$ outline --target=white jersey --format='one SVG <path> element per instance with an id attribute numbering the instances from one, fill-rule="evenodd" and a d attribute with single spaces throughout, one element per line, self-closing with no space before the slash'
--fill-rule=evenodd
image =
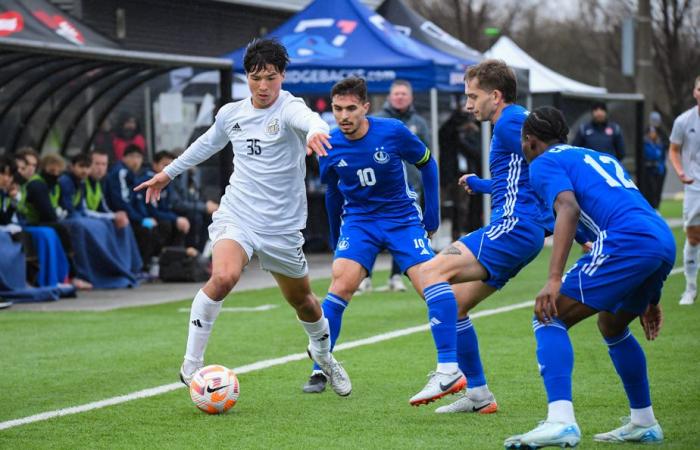
<path id="1" fill-rule="evenodd" d="M 700 191 L 700 106 L 695 106 L 678 116 L 674 122 L 670 138 L 670 142 L 681 146 L 681 159 L 683 170 L 687 175 L 695 180 L 695 182 L 684 186 L 686 190 Z"/>
<path id="2" fill-rule="evenodd" d="M 215 122 L 210 129 L 189 146 L 185 152 L 163 170 L 172 179 L 187 169 L 200 163 L 218 152 L 230 141 L 234 151 L 234 168 L 220 205 L 221 213 L 231 217 L 239 224 L 258 232 L 272 234 L 298 231 L 306 227 L 307 207 L 305 184 L 305 148 L 308 137 L 315 133 L 329 133 L 329 126 L 300 99 L 283 90 L 274 104 L 264 109 L 254 108 L 250 98 L 224 105 L 217 114 Z"/>

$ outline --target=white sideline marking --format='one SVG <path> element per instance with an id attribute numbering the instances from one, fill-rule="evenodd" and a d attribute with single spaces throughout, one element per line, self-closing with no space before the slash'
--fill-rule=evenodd
<path id="1" fill-rule="evenodd" d="M 127 402 L 133 400 L 155 396 L 186 387 L 178 382 L 147 389 L 120 396 L 72 407 L 50 411 L 18 419 L 0 422 L 0 430 L 68 415 L 75 414 Z M 376 343 L 428 330 L 429 326 L 425 324 L 380 334 L 366 338 L 339 344 L 335 347 L 334 351 L 344 350 Z M 304 353 L 297 353 L 277 358 L 260 361 L 232 369 L 238 374 L 242 374 L 285 364 L 290 362 L 308 359 L 308 355 Z M 507 312 L 534 305 L 534 301 L 527 301 L 515 304 L 476 312 L 469 315 L 473 319 Z"/>
<path id="2" fill-rule="evenodd" d="M 258 312 L 271 310 L 279 307 L 279 305 L 273 304 L 266 304 L 255 307 L 222 307 L 220 312 Z M 189 313 L 192 308 L 179 308 L 177 312 L 185 312 Z"/>

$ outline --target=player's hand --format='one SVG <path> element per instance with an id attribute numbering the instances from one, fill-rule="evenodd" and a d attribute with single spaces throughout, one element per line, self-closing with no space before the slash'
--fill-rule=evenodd
<path id="1" fill-rule="evenodd" d="M 646 340 L 655 340 L 659 335 L 663 321 L 663 314 L 660 306 L 656 305 L 650 304 L 644 314 L 640 315 L 640 321 L 645 333 Z"/>
<path id="2" fill-rule="evenodd" d="M 129 219 L 128 216 L 125 211 L 116 211 L 114 217 L 114 222 L 115 226 L 119 229 L 126 227 L 129 223 Z"/>
<path id="3" fill-rule="evenodd" d="M 206 210 L 208 215 L 212 215 L 214 212 L 218 210 L 219 206 L 219 204 L 213 201 L 209 200 L 206 203 Z"/>
<path id="4" fill-rule="evenodd" d="M 429 231 L 425 232 L 427 233 L 427 238 L 430 239 L 434 236 L 437 231 L 438 230 L 432 230 L 434 231 Z"/>
<path id="5" fill-rule="evenodd" d="M 558 313 L 556 305 L 556 301 L 559 295 L 561 284 L 561 279 L 550 279 L 537 296 L 536 298 L 534 312 L 540 323 L 549 323 L 553 317 L 557 317 Z"/>
<path id="6" fill-rule="evenodd" d="M 683 172 L 682 171 L 679 175 L 679 177 L 680 181 L 684 184 L 692 184 L 694 181 L 694 179 L 688 176 Z"/>
<path id="7" fill-rule="evenodd" d="M 306 149 L 307 156 L 312 155 L 310 154 L 315 153 L 319 156 L 327 156 L 327 152 L 326 149 L 331 149 L 332 147 L 329 141 L 330 135 L 323 133 L 316 133 L 311 135 L 307 142 Z"/>
<path id="8" fill-rule="evenodd" d="M 160 172 L 148 180 L 142 183 L 138 186 L 134 188 L 134 191 L 138 191 L 146 189 L 145 202 L 148 204 L 159 200 L 161 191 L 170 183 L 171 179 L 165 172 Z"/>
<path id="9" fill-rule="evenodd" d="M 190 229 L 190 224 L 189 220 L 185 217 L 180 216 L 182 217 L 177 217 L 175 224 L 177 229 L 184 234 L 188 233 Z"/>
<path id="10" fill-rule="evenodd" d="M 476 176 L 476 174 L 471 173 L 469 174 L 464 175 L 458 179 L 458 185 L 463 186 L 466 192 L 471 195 L 474 195 L 475 193 L 468 185 L 466 180 L 470 177 Z"/>
<path id="11" fill-rule="evenodd" d="M 589 253 L 591 252 L 593 247 L 593 243 L 589 241 L 581 245 L 581 248 L 584 253 Z"/>

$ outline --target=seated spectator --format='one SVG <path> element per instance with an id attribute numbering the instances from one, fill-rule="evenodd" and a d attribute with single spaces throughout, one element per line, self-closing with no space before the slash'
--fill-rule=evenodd
<path id="1" fill-rule="evenodd" d="M 199 170 L 196 166 L 188 170 L 171 182 L 168 186 L 171 190 L 170 194 L 170 203 L 174 212 L 188 218 L 191 225 L 190 230 L 185 239 L 185 245 L 188 247 L 193 247 L 202 252 L 208 239 L 208 226 L 211 222 L 211 216 L 219 207 L 218 203 L 210 200 L 204 201 L 201 192 L 201 178 Z"/>
<path id="2" fill-rule="evenodd" d="M 12 223 L 17 207 L 18 186 L 14 181 L 14 173 L 16 168 L 11 159 L 4 157 L 0 157 L 0 226 L 6 226 Z"/>
<path id="3" fill-rule="evenodd" d="M 168 186 L 161 191 L 159 200 L 155 203 L 147 204 L 146 207 L 148 214 L 156 219 L 158 223 L 158 231 L 160 240 L 162 246 L 182 246 L 184 243 L 184 237 L 190 232 L 190 223 L 187 217 L 178 215 L 173 211 L 170 196 L 172 189 Z M 167 151 L 159 151 L 154 155 L 154 159 L 150 169 L 144 170 L 141 176 L 137 179 L 136 184 L 137 185 L 148 180 L 161 171 L 176 158 L 174 155 Z"/>
<path id="4" fill-rule="evenodd" d="M 70 275 L 74 286 L 79 289 L 92 289 L 92 284 L 77 276 L 73 243 L 70 237 L 70 230 L 59 222 L 67 217 L 67 212 L 60 205 L 61 190 L 58 182 L 58 178 L 65 168 L 65 162 L 59 154 L 47 154 L 41 160 L 39 166 L 40 171 L 29 178 L 25 185 L 21 187 L 21 198 L 17 207 L 28 225 L 41 225 L 53 228 L 59 237 L 70 264 Z"/>
<path id="5" fill-rule="evenodd" d="M 105 195 L 108 207 L 113 211 L 121 211 L 125 212 L 134 231 L 144 265 L 144 270 L 149 270 L 151 266 L 157 263 L 157 257 L 160 253 L 161 247 L 157 229 L 158 221 L 148 213 L 142 194 L 133 191 L 137 177 L 143 163 L 143 156 L 139 147 L 133 145 L 126 148 L 122 160 L 116 163 L 108 173 L 105 188 Z"/>
<path id="6" fill-rule="evenodd" d="M 121 161 L 125 154 L 126 149 L 131 146 L 134 146 L 139 149 L 143 155 L 145 152 L 145 140 L 140 131 L 136 117 L 132 114 L 128 113 L 122 113 L 119 118 L 117 128 L 114 137 L 112 147 L 113 148 L 115 161 Z"/>
<path id="7" fill-rule="evenodd" d="M 107 173 L 109 161 L 108 153 L 103 150 L 100 149 L 90 152 L 90 166 L 89 175 L 85 180 L 85 206 L 87 215 L 93 217 L 107 218 L 114 221 L 115 226 L 119 229 L 123 228 L 129 225 L 129 218 L 125 211 L 112 211 L 107 204 L 105 194 L 104 196 L 105 188 L 104 184 Z"/>
<path id="8" fill-rule="evenodd" d="M 21 147 L 14 155 L 18 163 L 17 165 L 17 169 L 20 175 L 26 180 L 28 180 L 36 173 L 40 157 L 37 151 L 30 147 Z"/>
<path id="9" fill-rule="evenodd" d="M 59 204 L 62 209 L 66 211 L 68 217 L 72 217 L 78 215 L 82 215 L 82 204 L 84 196 L 85 180 L 88 177 L 90 169 L 90 156 L 81 153 L 72 158 L 69 170 L 60 176 L 58 180 L 61 192 Z"/>

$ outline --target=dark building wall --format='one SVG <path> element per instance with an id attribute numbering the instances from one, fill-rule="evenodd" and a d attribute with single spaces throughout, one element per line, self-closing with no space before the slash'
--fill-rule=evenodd
<path id="1" fill-rule="evenodd" d="M 80 3 L 81 21 L 120 43 L 127 49 L 206 56 L 219 56 L 237 49 L 247 43 L 253 38 L 272 30 L 289 18 L 292 13 L 204 0 L 75 0 Z M 117 37 L 117 9 L 124 9 L 126 37 L 122 40 Z"/>

